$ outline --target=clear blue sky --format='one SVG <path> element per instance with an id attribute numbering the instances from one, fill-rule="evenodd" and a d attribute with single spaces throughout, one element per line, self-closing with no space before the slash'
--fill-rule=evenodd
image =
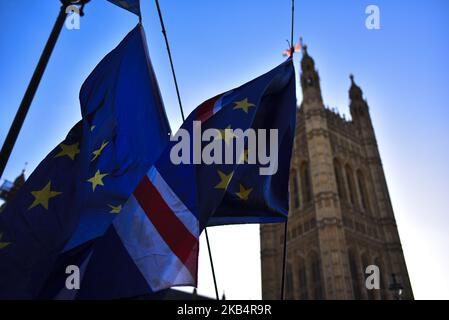
<path id="1" fill-rule="evenodd" d="M 339 0 L 296 0 L 295 39 L 302 35 L 319 70 L 325 103 L 348 115 L 349 73 L 354 73 L 356 81 L 363 89 L 369 103 L 413 287 L 417 298 L 449 298 L 449 256 L 447 252 L 449 241 L 449 223 L 447 199 L 449 188 L 449 104 L 449 40 L 449 2 L 445 0 Z M 283 59 L 281 53 L 290 37 L 290 0 L 257 0 L 187 1 L 161 0 L 183 102 L 187 113 L 205 99 L 241 84 L 279 64 Z M 78 95 L 81 84 L 101 58 L 112 49 L 137 22 L 137 17 L 103 0 L 93 0 L 86 7 L 80 30 L 63 30 L 3 177 L 14 179 L 28 161 L 27 173 L 57 144 L 80 117 Z M 0 143 L 4 139 L 59 10 L 59 1 L 0 0 Z M 258 226 L 213 228 L 210 235 L 216 261 L 219 290 L 231 298 L 260 298 L 260 274 Z M 181 121 L 165 48 L 154 3 L 150 0 L 142 0 L 143 20 L 150 52 L 172 126 L 175 130 Z M 200 292 L 212 295 L 213 289 L 203 245 L 200 268 Z M 365 9 L 371 3 L 380 7 L 381 30 L 365 29 Z M 302 98 L 298 90 L 298 101 Z"/>

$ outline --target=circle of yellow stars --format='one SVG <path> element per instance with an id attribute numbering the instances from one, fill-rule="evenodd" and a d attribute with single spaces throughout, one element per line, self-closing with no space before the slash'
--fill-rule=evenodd
<path id="1" fill-rule="evenodd" d="M 220 180 L 214 187 L 216 189 L 227 190 L 228 187 L 233 176 L 234 172 L 226 173 L 220 170 L 216 170 Z M 224 129 L 217 129 L 218 133 L 216 137 L 217 140 L 224 140 L 227 145 L 236 137 L 232 130 L 231 125 L 229 125 Z M 244 99 L 239 101 L 234 102 L 233 110 L 241 109 L 243 111 L 248 114 L 251 107 L 256 107 L 256 105 L 248 101 L 248 97 Z M 247 188 L 241 183 L 239 183 L 239 191 L 234 193 L 239 199 L 244 201 L 248 200 L 253 188 Z M 238 163 L 240 164 L 244 163 L 248 163 L 248 149 L 244 149 L 240 156 Z"/>
<path id="2" fill-rule="evenodd" d="M 42 189 L 33 191 L 31 193 L 34 199 L 28 209 L 29 210 L 39 206 L 48 211 L 50 199 L 58 196 L 62 194 L 62 192 L 52 189 L 52 182 L 50 180 Z M 72 160 L 75 160 L 76 156 L 80 153 L 79 143 L 75 143 L 71 144 L 67 143 L 62 143 L 58 146 L 59 149 L 54 158 L 67 157 Z M 98 186 L 104 186 L 104 178 L 110 173 L 102 172 L 98 169 L 93 176 L 86 181 L 91 183 L 93 193 Z M 98 158 L 109 143 L 109 141 L 103 141 L 97 150 L 92 151 L 93 156 L 91 160 L 92 162 Z M 107 204 L 110 209 L 108 212 L 116 214 L 120 213 L 122 209 L 122 205 Z M 10 244 L 9 242 L 1 242 L 1 236 L 0 239 L 0 250 Z M 92 132 L 95 128 L 95 125 L 91 125 L 90 129 Z"/>
<path id="3" fill-rule="evenodd" d="M 40 206 L 47 210 L 48 210 L 50 198 L 51 199 L 62 194 L 62 192 L 52 190 L 51 181 L 49 181 L 41 190 L 31 191 L 34 199 L 28 209 L 30 209 Z M 65 157 L 66 156 L 72 160 L 75 160 L 76 156 L 80 153 L 79 143 L 68 144 L 62 142 L 59 146 L 59 151 L 53 158 Z M 98 186 L 104 186 L 103 179 L 110 174 L 97 170 L 93 176 L 86 181 L 92 183 L 92 190 L 94 193 Z M 233 175 L 233 172 L 227 174 L 219 170 L 217 172 L 220 179 L 219 183 L 215 187 L 215 189 L 219 189 L 226 190 L 228 187 Z M 224 140 L 227 145 L 235 138 L 230 125 L 224 129 L 217 129 L 218 133 L 217 139 Z M 242 100 L 234 102 L 234 110 L 241 110 L 247 114 L 248 114 L 251 107 L 256 107 L 256 105 L 248 101 L 248 97 Z M 234 193 L 240 200 L 247 200 L 253 188 L 247 188 L 243 185 L 239 183 L 239 192 Z M 103 141 L 100 147 L 92 152 L 93 156 L 91 161 L 95 160 L 100 156 L 102 152 L 109 143 L 108 141 Z M 116 205 L 108 204 L 111 213 L 117 214 L 121 212 L 122 208 L 122 205 Z M 248 161 L 248 150 L 244 150 L 238 163 L 244 163 Z M 0 250 L 11 244 L 8 242 L 1 242 L 3 234 L 0 234 Z M 90 131 L 92 131 L 97 127 L 91 124 Z"/>

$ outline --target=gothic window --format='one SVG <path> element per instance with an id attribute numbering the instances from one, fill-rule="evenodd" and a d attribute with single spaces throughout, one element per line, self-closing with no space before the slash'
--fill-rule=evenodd
<path id="1" fill-rule="evenodd" d="M 307 300 L 308 298 L 307 278 L 306 267 L 306 266 L 303 260 L 302 262 L 299 263 L 298 275 L 299 279 L 299 299 L 303 300 Z"/>
<path id="2" fill-rule="evenodd" d="M 293 292 L 294 292 L 294 288 L 292 272 L 292 268 L 290 262 L 287 266 L 285 282 L 285 295 L 286 299 L 290 300 L 294 299 Z"/>
<path id="3" fill-rule="evenodd" d="M 369 211 L 369 202 L 368 195 L 367 191 L 366 184 L 363 174 L 360 169 L 357 172 L 357 176 L 359 191 L 361 199 L 361 204 L 363 209 L 367 211 Z"/>
<path id="4" fill-rule="evenodd" d="M 324 299 L 324 295 L 321 277 L 321 263 L 319 257 L 314 253 L 311 257 L 311 261 L 312 287 L 313 291 L 312 292 L 312 298 L 315 300 L 319 300 Z"/>
<path id="5" fill-rule="evenodd" d="M 293 170 L 292 172 L 290 185 L 291 199 L 294 208 L 299 208 L 300 204 L 299 199 L 299 188 L 297 175 L 296 170 Z"/>
<path id="6" fill-rule="evenodd" d="M 357 270 L 358 270 L 357 266 L 357 262 L 356 262 L 354 253 L 351 249 L 348 252 L 349 263 L 351 275 L 352 289 L 353 289 L 354 297 L 355 300 L 359 300 L 361 299 L 361 295 L 359 279 Z"/>
<path id="7" fill-rule="evenodd" d="M 352 168 L 348 165 L 347 164 L 345 168 L 346 174 L 347 185 L 348 187 L 349 199 L 352 205 L 355 205 L 356 203 L 355 191 L 354 184 L 354 180 Z"/>
<path id="8" fill-rule="evenodd" d="M 303 203 L 307 203 L 311 202 L 312 198 L 311 187 L 310 178 L 309 167 L 307 162 L 303 162 L 301 166 L 301 180 L 302 194 Z"/>
<path id="9" fill-rule="evenodd" d="M 365 272 L 366 269 L 369 264 L 370 266 L 370 264 L 366 255 L 364 253 L 361 258 L 362 262 L 363 269 L 362 270 L 362 274 L 364 274 L 364 277 L 365 281 L 368 275 Z M 374 291 L 372 288 L 371 290 L 366 288 L 367 294 L 368 299 L 370 300 L 374 300 Z"/>
<path id="10" fill-rule="evenodd" d="M 339 163 L 338 159 L 334 159 L 334 166 L 336 181 L 337 185 L 337 189 L 340 200 L 346 201 L 346 196 L 345 189 L 343 181 L 341 166 L 340 161 Z"/>

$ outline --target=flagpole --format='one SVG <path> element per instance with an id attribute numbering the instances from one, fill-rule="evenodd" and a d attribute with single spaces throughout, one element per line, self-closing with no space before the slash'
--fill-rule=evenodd
<path id="1" fill-rule="evenodd" d="M 283 250 L 283 259 L 282 268 L 281 289 L 281 300 L 284 300 L 285 275 L 286 269 L 286 262 L 287 248 L 288 220 L 288 215 L 287 218 L 284 224 L 284 229 Z M 292 0 L 291 3 L 291 44 L 290 42 L 291 48 L 291 55 L 293 59 L 294 49 L 293 39 L 294 35 L 294 12 L 295 0 Z"/>
<path id="2" fill-rule="evenodd" d="M 162 14 L 158 0 L 155 0 L 160 21 L 162 32 L 165 40 L 166 48 L 168 53 L 172 74 L 174 81 L 175 86 L 182 119 L 185 122 L 185 118 L 182 104 L 178 85 L 175 71 L 172 59 L 170 48 L 166 31 L 163 19 Z M 216 300 L 219 300 L 219 296 L 218 291 L 217 284 L 214 267 L 212 256 L 209 239 L 208 234 L 206 226 L 204 230 L 205 231 L 206 239 L 211 267 L 214 284 L 215 291 L 216 295 Z"/>
<path id="3" fill-rule="evenodd" d="M 294 8 L 295 4 L 294 0 L 292 0 L 291 15 L 291 46 L 294 47 L 293 43 L 294 31 Z M 293 51 L 292 54 L 293 56 Z"/>
<path id="4" fill-rule="evenodd" d="M 61 0 L 62 4 L 58 16 L 33 74 L 15 117 L 4 142 L 0 154 L 0 176 L 1 178 L 15 144 L 38 87 L 57 41 L 67 16 L 66 8 L 72 5 L 78 4 L 81 5 L 81 10 L 80 15 L 82 15 L 82 7 L 91 0 Z"/>

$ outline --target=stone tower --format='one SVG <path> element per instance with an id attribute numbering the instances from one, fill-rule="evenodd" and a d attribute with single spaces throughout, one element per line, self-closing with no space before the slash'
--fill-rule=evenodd
<path id="1" fill-rule="evenodd" d="M 393 277 L 403 287 L 401 299 L 414 299 L 399 237 L 367 102 L 363 98 L 362 90 L 355 83 L 352 74 L 349 95 L 352 120 L 348 121 L 337 113 L 326 108 L 323 103 L 320 86 L 320 79 L 313 60 L 304 46 L 300 81 L 303 93 L 303 100 L 297 113 L 297 124 L 290 178 L 290 208 L 287 237 L 287 256 L 285 286 L 285 298 L 290 299 L 393 299 L 398 297 L 390 288 Z M 261 225 L 262 289 L 264 299 L 279 299 L 281 284 L 284 224 Z M 365 284 L 365 270 L 368 265 L 378 265 L 380 273 L 380 290 L 367 290 Z"/>

